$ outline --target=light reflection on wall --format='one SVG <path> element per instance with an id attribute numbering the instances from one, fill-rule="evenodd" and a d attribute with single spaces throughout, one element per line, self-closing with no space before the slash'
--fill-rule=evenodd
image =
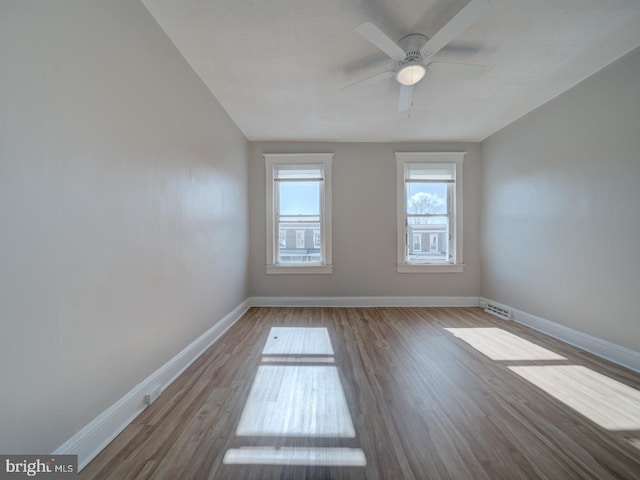
<path id="1" fill-rule="evenodd" d="M 272 327 L 263 350 L 262 362 L 258 369 L 236 431 L 238 437 L 253 437 L 278 439 L 278 448 L 270 446 L 245 446 L 227 450 L 223 462 L 229 464 L 296 465 L 325 466 L 366 466 L 366 457 L 360 448 L 299 446 L 299 440 L 294 447 L 281 444 L 288 439 L 302 438 L 307 439 L 323 438 L 331 444 L 331 439 L 354 439 L 356 435 L 337 367 L 331 342 L 326 328 Z"/>

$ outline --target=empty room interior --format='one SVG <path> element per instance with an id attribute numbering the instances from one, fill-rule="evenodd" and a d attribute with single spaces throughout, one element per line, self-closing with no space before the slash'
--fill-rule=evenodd
<path id="1" fill-rule="evenodd" d="M 212 0 L 0 0 L 0 455 L 77 459 L 78 479 L 640 479 L 640 3 L 636 0 L 329 0 L 316 2 Z M 0 475 L 10 475 L 8 459 Z"/>

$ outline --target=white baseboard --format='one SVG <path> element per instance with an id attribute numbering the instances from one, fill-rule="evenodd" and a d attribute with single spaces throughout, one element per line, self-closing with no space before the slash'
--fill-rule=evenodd
<path id="1" fill-rule="evenodd" d="M 146 408 L 145 395 L 159 388 L 163 390 L 169 385 L 205 351 L 229 328 L 243 315 L 250 306 L 249 302 L 246 300 L 151 375 L 140 383 L 119 400 L 83 428 L 55 450 L 53 454 L 58 455 L 69 454 L 78 455 L 78 469 L 82 469 Z"/>
<path id="2" fill-rule="evenodd" d="M 312 307 L 383 307 L 387 306 L 408 307 L 475 307 L 479 305 L 479 301 L 478 297 L 413 297 L 407 296 L 393 297 L 354 296 L 350 297 L 249 297 L 250 306 L 274 306 L 291 307 L 295 306 Z"/>
<path id="3" fill-rule="evenodd" d="M 513 320 L 524 325 L 608 360 L 632 370 L 640 373 L 640 353 L 635 351 L 601 339 L 554 322 L 519 310 L 508 306 L 504 306 L 513 312 Z M 488 302 L 503 305 L 496 302 L 480 297 L 480 304 Z"/>

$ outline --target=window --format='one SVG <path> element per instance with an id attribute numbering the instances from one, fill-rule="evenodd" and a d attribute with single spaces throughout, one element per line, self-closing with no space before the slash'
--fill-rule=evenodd
<path id="1" fill-rule="evenodd" d="M 397 153 L 396 154 L 397 167 L 398 241 L 398 273 L 441 272 L 463 272 L 462 251 L 462 166 L 465 153 L 461 152 L 427 153 Z"/>
<path id="2" fill-rule="evenodd" d="M 331 166 L 333 154 L 265 154 L 266 177 L 267 259 L 266 271 L 270 274 L 289 273 L 331 273 Z"/>

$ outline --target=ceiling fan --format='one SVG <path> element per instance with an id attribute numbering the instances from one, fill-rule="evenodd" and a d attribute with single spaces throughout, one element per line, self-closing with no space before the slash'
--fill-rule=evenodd
<path id="1" fill-rule="evenodd" d="M 409 34 L 396 43 L 371 22 L 366 22 L 356 27 L 356 32 L 397 62 L 397 70 L 389 70 L 355 83 L 346 88 L 361 86 L 377 83 L 386 79 L 394 78 L 400 85 L 400 93 L 398 107 L 398 112 L 408 111 L 412 104 L 413 87 L 421 81 L 427 72 L 427 67 L 435 61 L 429 59 L 438 52 L 483 16 L 488 10 L 490 6 L 487 0 L 472 0 L 450 20 L 430 39 L 420 34 Z"/>

